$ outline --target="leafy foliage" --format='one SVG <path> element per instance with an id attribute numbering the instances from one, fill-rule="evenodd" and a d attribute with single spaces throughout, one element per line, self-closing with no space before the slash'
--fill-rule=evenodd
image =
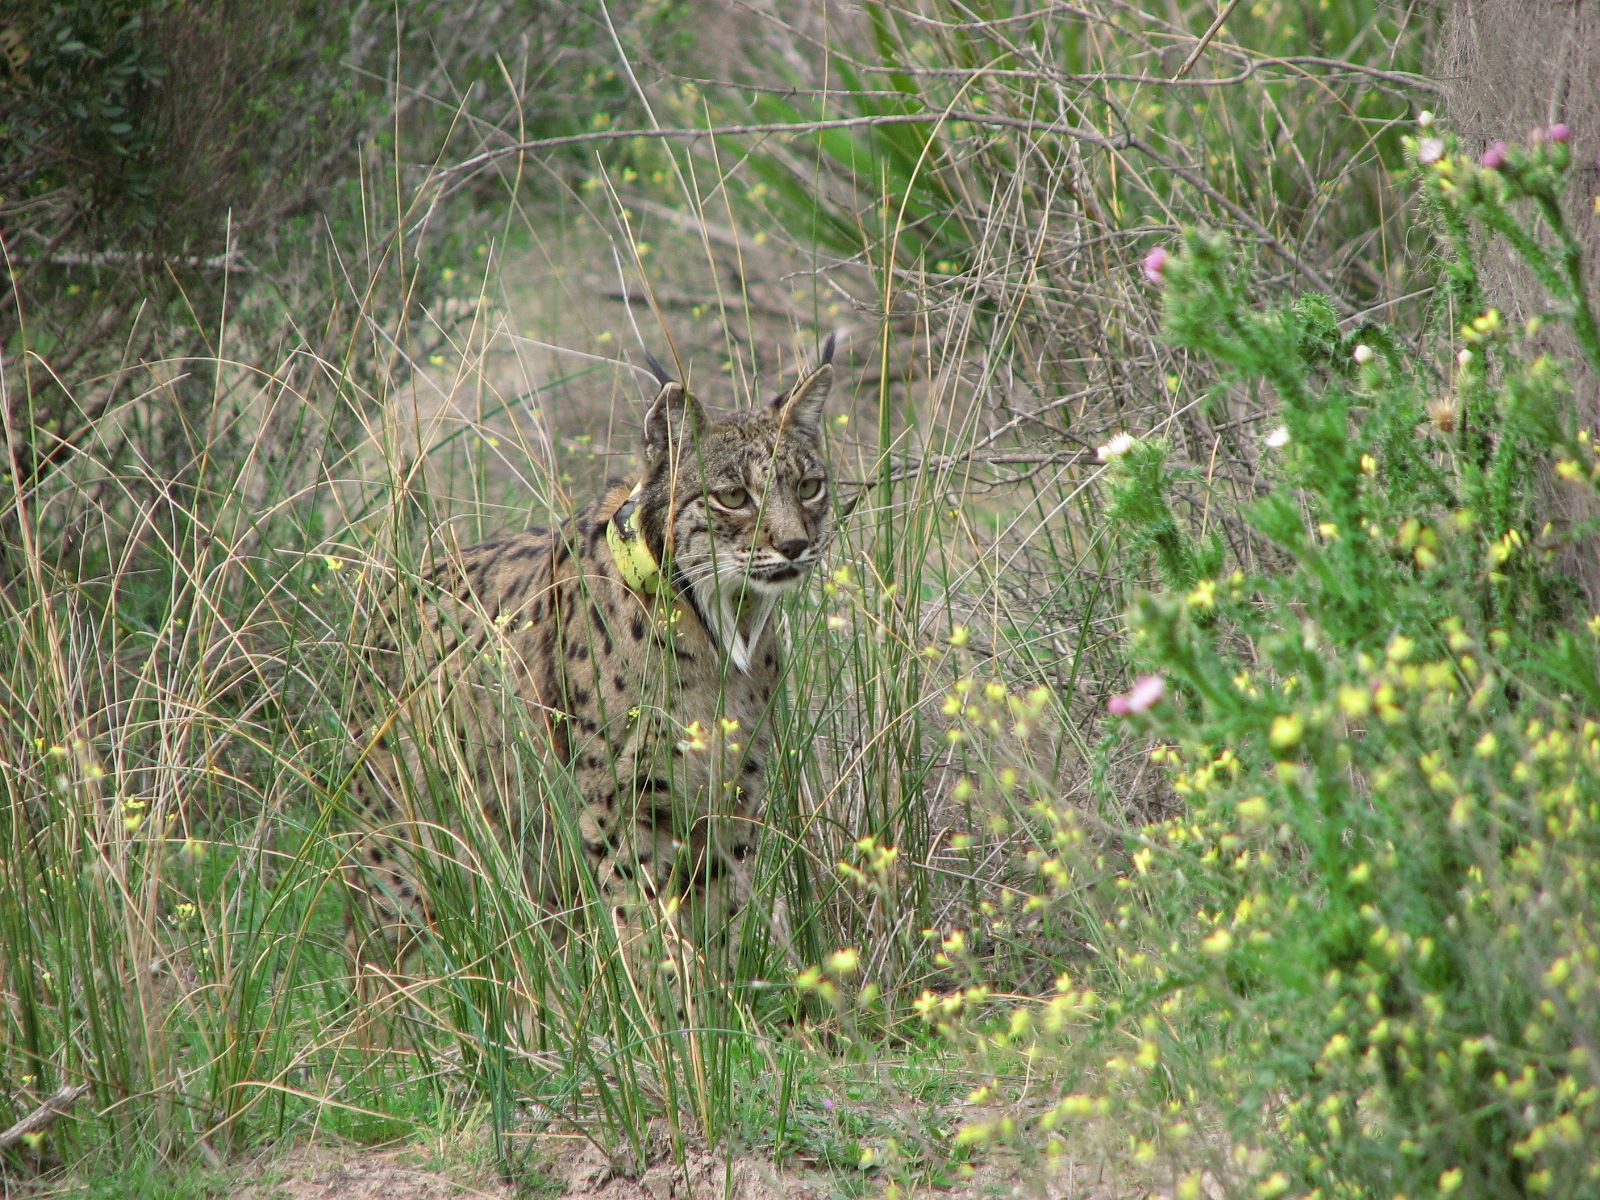
<path id="1" fill-rule="evenodd" d="M 168 74 L 168 61 L 145 31 L 154 7 L 139 0 L 60 0 L 35 8 L 18 23 L 5 26 L 6 87 L 0 109 L 0 190 L 12 203 L 37 201 L 60 189 L 83 194 L 93 212 L 131 216 L 137 224 L 155 220 L 154 153 L 159 134 L 145 116 L 151 98 Z"/>
<path id="2" fill-rule="evenodd" d="M 1562 367 L 1492 309 L 1445 333 L 1445 363 L 1399 351 L 1394 334 L 1364 328 L 1344 335 L 1319 299 L 1255 308 L 1219 240 L 1195 232 L 1162 269 L 1168 335 L 1276 394 L 1283 422 L 1266 495 L 1240 511 L 1261 544 L 1250 562 L 1195 578 L 1191 557 L 1163 550 L 1179 528 L 1157 446 L 1131 446 L 1113 466 L 1130 545 L 1152 549 L 1168 586 L 1136 599 L 1129 616 L 1135 661 L 1167 682 L 1167 698 L 1131 706 L 1185 810 L 1174 819 L 1128 832 L 1126 865 L 1097 911 L 1116 958 L 1087 974 L 1101 985 L 1095 1004 L 1064 975 L 1058 995 L 991 1016 L 982 997 L 928 1003 L 956 1039 L 977 1032 L 990 1065 L 1020 1051 L 1035 1070 L 1043 1057 L 1066 1083 L 1034 1124 L 974 1123 L 969 1141 L 1035 1140 L 1048 1150 L 1073 1121 L 1117 1114 L 1135 1162 L 1171 1164 L 1178 1196 L 1201 1196 L 1205 1169 L 1231 1196 L 1581 1195 L 1600 1179 L 1600 1078 L 1587 1031 L 1600 991 L 1596 864 L 1600 850 L 1600 697 L 1593 685 L 1600 616 L 1573 610 L 1557 551 L 1594 542 L 1592 521 L 1559 531 L 1546 522 L 1529 463 L 1548 462 L 1567 487 L 1600 488 L 1594 432 L 1575 428 Z M 1551 189 L 1568 162 L 1564 144 L 1549 139 L 1516 153 L 1505 171 L 1469 163 L 1446 140 L 1421 163 L 1422 187 L 1460 284 L 1473 284 L 1452 232 L 1511 226 L 1587 351 L 1589 300 L 1561 265 L 1567 239 Z M 1035 806 L 1062 830 L 1049 876 L 1104 870 L 1076 815 L 1042 795 Z M 1100 1026 L 1100 1037 L 1061 1036 L 1064 1016 Z M 1548 222 L 1542 237 L 1525 224 L 1530 201 Z"/>

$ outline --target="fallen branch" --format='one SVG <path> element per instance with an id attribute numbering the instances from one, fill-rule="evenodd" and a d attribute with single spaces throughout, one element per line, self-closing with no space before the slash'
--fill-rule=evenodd
<path id="1" fill-rule="evenodd" d="M 1328 278 L 1312 267 L 1250 212 L 1209 183 L 1204 174 L 1158 152 L 1153 145 L 1131 134 L 1109 135 L 1057 121 L 1044 121 L 995 113 L 948 109 L 941 111 L 871 114 L 811 121 L 787 121 L 674 128 L 609 129 L 521 141 L 485 150 L 436 173 L 433 181 L 438 187 L 427 214 L 410 228 L 424 226 L 438 200 L 462 185 L 468 178 L 507 157 L 572 146 L 635 140 L 697 141 L 709 138 L 766 137 L 794 137 L 844 129 L 904 125 L 965 125 L 1012 130 L 1033 138 L 1062 137 L 1106 151 L 1142 153 L 1157 165 L 1180 178 L 1238 220 L 1332 302 L 1341 315 L 1349 317 L 1351 309 Z"/>
<path id="2" fill-rule="evenodd" d="M 33 1111 L 0 1134 L 0 1152 L 8 1150 L 31 1135 L 42 1132 L 67 1112 L 73 1103 L 90 1090 L 90 1083 L 64 1086 L 51 1095 Z"/>
<path id="3" fill-rule="evenodd" d="M 488 149 L 438 172 L 436 180 L 453 185 L 461 176 L 469 176 L 506 157 L 570 146 L 631 140 L 696 140 L 753 136 L 797 136 L 841 129 L 897 125 L 941 125 L 961 123 L 983 127 L 1013 129 L 1024 133 L 1063 136 L 1105 149 L 1121 149 L 1130 144 L 1128 139 L 1101 135 L 1097 131 L 995 113 L 951 110 L 908 113 L 869 114 L 811 121 L 787 121 L 672 128 L 609 129 L 527 140 Z"/>
<path id="4" fill-rule="evenodd" d="M 208 256 L 184 255 L 167 255 L 153 252 L 108 249 L 92 252 L 62 251 L 46 251 L 31 256 L 25 251 L 18 255 L 18 261 L 25 263 L 48 263 L 56 266 L 97 268 L 114 266 L 223 272 L 247 274 L 257 274 L 257 268 L 241 259 L 236 251 Z"/>

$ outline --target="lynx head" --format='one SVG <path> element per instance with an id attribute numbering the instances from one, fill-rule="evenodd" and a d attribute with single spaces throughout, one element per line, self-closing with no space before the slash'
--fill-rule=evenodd
<path id="1" fill-rule="evenodd" d="M 704 611 L 727 614 L 749 601 L 769 611 L 773 599 L 802 580 L 828 548 L 833 532 L 833 512 L 821 444 L 821 411 L 832 384 L 834 338 L 825 342 L 819 365 L 766 405 L 748 412 L 714 416 L 652 360 L 660 387 L 644 422 L 645 475 L 639 502 L 642 533 L 659 559 L 670 562 L 675 583 L 693 593 Z M 760 628 L 747 639 L 753 646 Z"/>

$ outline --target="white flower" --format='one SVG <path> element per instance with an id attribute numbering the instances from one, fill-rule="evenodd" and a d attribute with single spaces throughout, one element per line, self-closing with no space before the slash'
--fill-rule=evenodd
<path id="1" fill-rule="evenodd" d="M 1281 425 L 1267 435 L 1265 441 L 1267 446 L 1273 449 L 1281 449 L 1290 442 L 1290 434 L 1286 426 Z"/>
<path id="2" fill-rule="evenodd" d="M 1374 356 L 1374 352 L 1370 346 L 1365 344 L 1360 344 L 1355 347 L 1353 353 L 1353 357 L 1356 363 L 1363 365 L 1370 362 Z"/>
<path id="3" fill-rule="evenodd" d="M 1473 352 L 1469 349 L 1462 349 L 1457 356 L 1458 365 L 1463 368 L 1468 367 L 1473 361 L 1474 357 Z"/>
<path id="4" fill-rule="evenodd" d="M 1422 110 L 1417 117 L 1417 123 L 1420 128 L 1427 129 L 1433 125 L 1435 118 L 1434 114 L 1429 110 Z"/>
<path id="5" fill-rule="evenodd" d="M 1128 453 L 1136 443 L 1136 439 L 1129 433 L 1122 431 L 1113 436 L 1110 441 L 1097 449 L 1097 456 L 1100 462 L 1110 462 Z"/>
<path id="6" fill-rule="evenodd" d="M 1442 158 L 1445 151 L 1445 146 L 1442 139 L 1430 137 L 1421 140 L 1418 144 L 1418 162 L 1424 165 L 1432 164 Z"/>

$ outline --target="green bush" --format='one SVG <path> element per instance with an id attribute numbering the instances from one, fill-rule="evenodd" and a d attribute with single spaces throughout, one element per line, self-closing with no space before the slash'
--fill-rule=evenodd
<path id="1" fill-rule="evenodd" d="M 1179 345 L 1217 360 L 1240 386 L 1270 387 L 1283 422 L 1263 449 L 1270 488 L 1236 512 L 1246 532 L 1231 563 L 1217 542 L 1190 541 L 1173 503 L 1185 484 L 1156 440 L 1113 444 L 1113 526 L 1157 561 L 1168 587 L 1137 598 L 1129 615 L 1139 686 L 1116 701 L 1184 804 L 1180 816 L 1127 833 L 1125 855 L 1110 854 L 1071 805 L 1034 783 L 1035 814 L 1048 830 L 1038 903 L 1059 907 L 1068 895 L 1102 949 L 1060 980 L 1058 995 L 993 1012 L 984 993 L 929 994 L 923 1009 L 994 1071 L 1021 1061 L 1056 1084 L 1027 1118 L 974 1121 L 961 1137 L 1066 1153 L 1065 1132 L 1099 1121 L 1134 1164 L 1166 1164 L 1178 1196 L 1199 1197 L 1211 1180 L 1231 1196 L 1580 1196 L 1600 1182 L 1600 1070 L 1592 1019 L 1600 1003 L 1600 674 L 1600 617 L 1581 612 L 1559 566 L 1563 549 L 1593 552 L 1593 522 L 1560 528 L 1542 519 L 1537 465 L 1548 464 L 1565 487 L 1600 487 L 1594 431 L 1573 428 L 1567 374 L 1532 345 L 1543 316 L 1518 329 L 1474 305 L 1433 354 L 1378 327 L 1343 329 L 1320 297 L 1255 308 L 1219 240 L 1197 233 L 1145 265 L 1164 290 L 1166 334 Z M 1453 300 L 1476 296 L 1477 229 L 1506 237 L 1551 289 L 1550 314 L 1570 322 L 1591 362 L 1600 348 L 1556 198 L 1570 156 L 1560 131 L 1479 165 L 1458 155 L 1450 137 L 1410 142 Z"/>

